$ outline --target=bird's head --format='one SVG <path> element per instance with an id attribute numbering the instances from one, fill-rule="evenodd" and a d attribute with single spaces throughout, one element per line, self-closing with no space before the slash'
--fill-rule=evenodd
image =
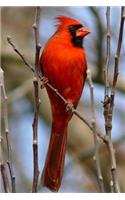
<path id="1" fill-rule="evenodd" d="M 74 45 L 78 47 L 82 47 L 83 38 L 88 35 L 91 31 L 87 28 L 85 27 L 79 22 L 71 18 L 64 16 L 59 16 L 55 18 L 58 20 L 58 31 L 70 33 L 68 34 L 71 36 L 71 40 L 73 44 Z"/>

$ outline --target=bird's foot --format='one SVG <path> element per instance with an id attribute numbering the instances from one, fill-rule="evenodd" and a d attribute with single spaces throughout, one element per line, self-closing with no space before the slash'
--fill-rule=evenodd
<path id="1" fill-rule="evenodd" d="M 74 107 L 72 103 L 67 103 L 66 108 L 66 112 L 71 111 L 72 111 Z"/>
<path id="2" fill-rule="evenodd" d="M 48 82 L 48 78 L 47 78 L 44 76 L 42 76 L 41 80 L 41 84 L 40 88 L 43 89 Z"/>

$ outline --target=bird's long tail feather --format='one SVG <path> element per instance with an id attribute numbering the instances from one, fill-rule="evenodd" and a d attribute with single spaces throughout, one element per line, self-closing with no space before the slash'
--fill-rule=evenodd
<path id="1" fill-rule="evenodd" d="M 42 175 L 42 185 L 47 187 L 51 190 L 57 192 L 59 189 L 61 182 L 63 174 L 64 169 L 65 155 L 67 139 L 67 127 L 64 128 L 59 132 L 55 129 L 53 125 L 52 124 L 52 129 L 50 141 L 47 155 L 45 164 Z"/>

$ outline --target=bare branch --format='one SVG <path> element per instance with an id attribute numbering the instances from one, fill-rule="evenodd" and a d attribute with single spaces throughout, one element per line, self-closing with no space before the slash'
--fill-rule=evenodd
<path id="1" fill-rule="evenodd" d="M 33 128 L 33 150 L 34 166 L 34 174 L 33 179 L 32 192 L 37 192 L 38 182 L 39 174 L 38 159 L 38 122 L 39 106 L 40 102 L 39 101 L 39 89 L 38 80 L 34 77 L 33 81 L 34 87 L 35 104 L 34 111 L 34 117 L 32 126 Z"/>
<path id="2" fill-rule="evenodd" d="M 119 62 L 121 49 L 123 37 L 124 26 L 125 16 L 125 7 L 122 7 L 121 10 L 121 19 L 120 26 L 119 35 L 117 47 L 115 58 L 115 62 L 114 73 L 113 83 L 112 90 L 112 94 L 113 98 L 112 96 L 112 100 L 111 104 L 112 102 L 112 108 L 114 104 L 114 99 L 116 87 L 117 80 L 119 72 Z"/>
<path id="3" fill-rule="evenodd" d="M 104 110 L 105 126 L 105 130 L 107 130 L 108 120 L 109 103 L 109 87 L 108 72 L 110 60 L 110 37 L 111 39 L 110 30 L 110 7 L 107 7 L 106 13 L 107 29 L 106 38 L 107 36 L 107 51 L 106 60 L 106 64 L 104 70 L 104 81 L 105 85 L 104 98 Z"/>
<path id="4" fill-rule="evenodd" d="M 2 116 L 2 98 L 3 100 L 2 95 L 2 90 L 4 79 L 3 71 L 0 65 L 0 166 L 1 176 L 2 178 L 4 191 L 7 193 L 10 192 L 9 184 L 7 174 L 6 168 L 5 167 L 6 163 L 4 159 L 3 150 L 3 141 L 2 126 L 1 122 Z"/>
<path id="5" fill-rule="evenodd" d="M 110 7 L 107 7 L 106 12 L 107 28 L 107 34 L 106 32 L 107 40 L 107 47 L 106 64 L 104 70 L 104 80 L 105 84 L 104 99 L 104 103 L 103 108 L 104 106 L 104 112 L 105 126 L 106 135 L 110 136 L 110 137 L 109 141 L 107 142 L 107 146 L 110 153 L 110 157 L 112 161 L 113 150 L 112 152 L 110 148 L 111 146 L 112 148 L 111 139 L 111 135 L 109 135 L 108 128 L 109 130 L 109 111 L 110 105 L 109 88 L 108 71 L 110 59 L 110 37 L 111 39 L 110 32 Z M 110 182 L 111 192 L 114 191 L 113 182 L 112 178 Z M 113 161 L 114 163 L 114 160 Z"/>
<path id="6" fill-rule="evenodd" d="M 39 35 L 38 31 L 40 16 L 40 7 L 37 7 L 36 9 L 36 13 L 35 22 L 33 26 L 35 38 L 36 47 L 35 58 L 35 69 L 33 82 L 34 86 L 34 95 L 35 99 L 34 112 L 34 117 L 32 126 L 33 128 L 33 149 L 34 167 L 34 172 L 33 179 L 32 192 L 37 192 L 38 182 L 39 174 L 38 157 L 38 125 L 39 107 L 40 103 L 39 96 L 39 84 L 38 80 L 39 68 L 39 57 L 41 46 L 39 43 Z"/>
<path id="7" fill-rule="evenodd" d="M 27 61 L 22 53 L 16 48 L 14 44 L 11 40 L 11 38 L 9 35 L 7 38 L 8 43 L 12 46 L 13 50 L 18 54 L 26 66 L 28 66 L 33 73 L 35 70 L 35 68 Z"/>
<path id="8" fill-rule="evenodd" d="M 99 188 L 101 192 L 104 192 L 104 186 L 102 174 L 101 169 L 100 163 L 99 152 L 99 143 L 96 131 L 96 120 L 94 100 L 94 87 L 92 81 L 90 69 L 88 67 L 87 72 L 87 77 L 90 90 L 91 105 L 92 117 L 92 127 L 94 135 L 93 134 L 94 138 L 95 152 L 94 158 L 96 166 L 97 172 L 97 176 L 98 180 Z"/>
<path id="9" fill-rule="evenodd" d="M 2 165 L 3 173 L 7 172 L 6 171 L 6 167 L 5 169 L 6 162 L 8 164 L 10 175 L 11 180 L 12 192 L 14 193 L 16 192 L 15 183 L 15 177 L 13 171 L 12 163 L 12 159 L 11 157 L 12 153 L 9 137 L 9 133 L 8 120 L 7 105 L 7 97 L 4 84 L 4 73 L 2 69 L 0 67 L 0 74 L 1 72 L 0 79 L 0 84 L 1 96 L 3 100 L 2 104 L 3 106 L 3 113 L 2 113 L 4 121 L 4 132 L 6 141 L 7 151 L 7 155 L 8 159 L 5 163 L 4 158 L 2 162 L 4 163 Z M 4 176 L 6 179 L 7 175 L 6 173 L 6 177 L 5 176 L 5 174 L 3 174 L 3 178 Z M 0 120 L 1 122 L 1 118 L 0 116 Z M 2 137 L 2 132 L 1 135 Z"/>
<path id="10" fill-rule="evenodd" d="M 105 97 L 107 97 L 109 93 L 109 87 L 108 72 L 110 60 L 110 36 L 111 38 L 110 31 L 110 7 L 107 7 L 106 15 L 107 23 L 107 31 L 106 35 L 107 39 L 107 51 L 106 60 L 106 64 L 104 70 L 104 74 L 105 88 Z"/>
<path id="11" fill-rule="evenodd" d="M 5 167 L 5 164 L 0 163 L 0 169 L 2 177 L 4 189 L 5 193 L 9 193 L 10 192 L 9 183 L 7 175 L 7 171 Z"/>
<path id="12" fill-rule="evenodd" d="M 116 85 L 118 77 L 119 69 L 119 64 L 121 48 L 122 42 L 124 25 L 125 13 L 125 7 L 122 7 L 121 10 L 121 18 L 119 34 L 118 42 L 117 47 L 115 58 L 114 74 L 113 78 L 113 82 L 110 95 L 109 97 L 108 90 L 108 79 L 107 81 L 108 72 L 107 70 L 110 58 L 110 39 L 108 39 L 108 35 L 110 35 L 110 8 L 107 8 L 107 60 L 105 76 L 106 76 L 105 81 L 105 90 L 104 107 L 104 108 L 105 128 L 107 137 L 107 145 L 110 157 L 111 167 L 111 172 L 112 178 L 110 186 L 111 186 L 111 192 L 113 189 L 113 192 L 120 192 L 119 184 L 118 183 L 117 172 L 116 163 L 115 152 L 112 141 L 111 137 L 112 125 L 112 121 L 114 105 L 115 93 L 116 89 Z"/>
<path id="13" fill-rule="evenodd" d="M 109 122 L 109 128 L 107 132 L 108 136 L 109 136 L 108 143 L 109 150 L 111 157 L 111 171 L 113 183 L 114 192 L 120 192 L 120 190 L 118 182 L 117 173 L 116 164 L 115 153 L 112 142 L 111 141 L 111 136 L 112 124 L 112 120 L 114 105 L 115 96 L 116 86 L 117 81 L 119 72 L 119 64 L 121 48 L 122 44 L 123 34 L 125 15 L 125 7 L 122 7 L 121 10 L 121 18 L 119 34 L 118 42 L 117 47 L 115 58 L 114 74 L 113 81 L 112 90 L 111 88 L 110 102 L 108 118 Z"/>
<path id="14" fill-rule="evenodd" d="M 41 11 L 40 7 L 37 7 L 36 10 L 35 23 L 34 21 L 33 27 L 34 31 L 35 43 L 36 47 L 35 58 L 35 71 L 36 75 L 40 73 L 39 70 L 39 57 L 41 48 L 41 44 L 39 42 L 39 28 L 40 14 L 40 9 Z"/>
<path id="15" fill-rule="evenodd" d="M 9 133 L 8 120 L 7 105 L 7 100 L 8 100 L 5 89 L 4 84 L 2 88 L 3 96 L 3 101 L 4 99 L 3 104 L 3 109 L 4 107 L 3 112 L 4 119 L 5 133 L 6 140 L 7 150 L 8 158 L 7 162 L 9 169 L 11 179 L 12 191 L 14 193 L 16 192 L 15 179 L 14 173 L 13 172 L 12 161 L 11 154 L 12 156 L 12 151 L 11 146 L 9 140 L 10 140 L 9 137 Z"/>

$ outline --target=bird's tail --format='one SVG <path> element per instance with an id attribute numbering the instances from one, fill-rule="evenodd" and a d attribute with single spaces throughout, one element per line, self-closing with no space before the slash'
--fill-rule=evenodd
<path id="1" fill-rule="evenodd" d="M 59 132 L 55 128 L 53 123 L 52 128 L 52 129 L 50 141 L 47 155 L 45 164 L 42 175 L 42 185 L 47 187 L 51 190 L 57 192 L 59 189 L 61 182 L 63 174 L 64 169 L 65 155 L 67 140 L 67 126 L 64 128 Z"/>

